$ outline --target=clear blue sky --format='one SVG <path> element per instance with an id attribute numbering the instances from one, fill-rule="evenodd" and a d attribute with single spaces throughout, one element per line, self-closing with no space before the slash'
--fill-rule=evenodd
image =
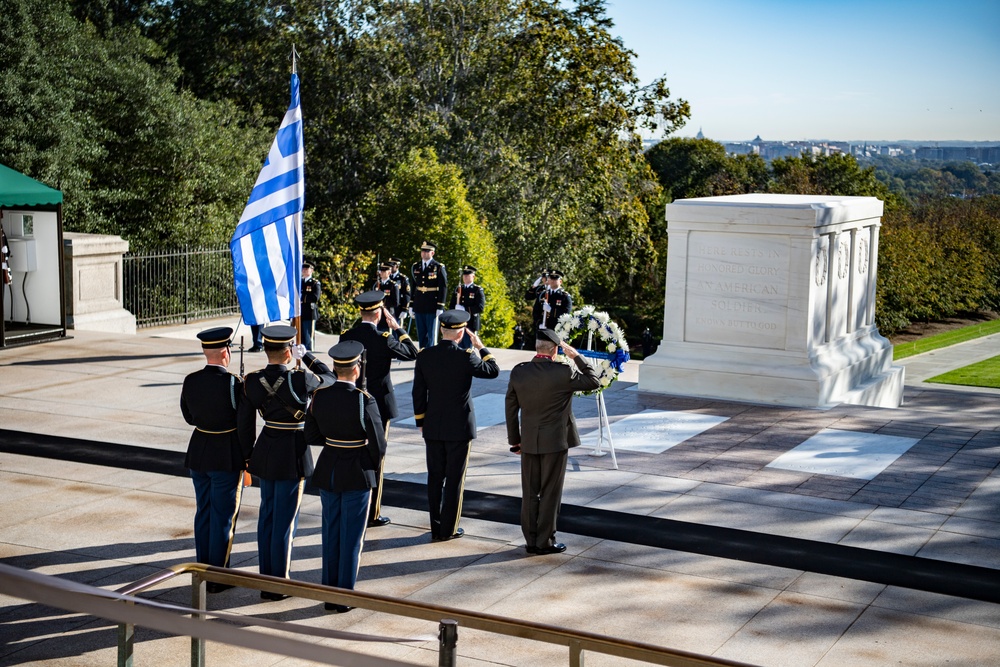
<path id="1" fill-rule="evenodd" d="M 759 134 L 765 140 L 827 139 L 836 140 L 959 140 L 1000 141 L 1000 0 L 607 0 L 607 12 L 616 24 L 612 30 L 637 55 L 636 70 L 643 84 L 665 74 L 672 98 L 683 98 L 691 104 L 692 118 L 675 136 L 694 136 L 701 127 L 706 137 L 718 140 L 749 140 Z"/>

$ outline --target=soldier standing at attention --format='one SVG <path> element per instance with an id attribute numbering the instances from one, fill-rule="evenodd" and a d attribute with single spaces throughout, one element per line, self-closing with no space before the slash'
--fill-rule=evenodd
<path id="1" fill-rule="evenodd" d="M 378 482 L 376 469 L 385 452 L 386 444 L 377 405 L 373 397 L 356 386 L 362 373 L 361 362 L 364 346 L 356 341 L 342 341 L 329 350 L 337 378 L 335 383 L 316 392 L 305 419 L 305 436 L 308 443 L 323 446 L 311 481 L 319 490 L 322 508 L 322 584 L 353 590 L 357 580 L 372 490 Z M 325 610 L 341 613 L 349 612 L 353 607 L 325 602 Z"/>
<path id="2" fill-rule="evenodd" d="M 539 294 L 538 302 L 536 330 L 544 328 L 555 330 L 559 317 L 572 311 L 572 300 L 569 294 L 562 289 L 562 273 L 556 270 L 549 270 L 548 288 Z"/>
<path id="3" fill-rule="evenodd" d="M 470 392 L 473 378 L 493 379 L 499 376 L 499 367 L 492 354 L 484 346 L 476 334 L 466 330 L 469 313 L 450 309 L 441 315 L 441 342 L 432 347 L 421 350 L 417 357 L 412 388 L 412 397 L 415 421 L 420 429 L 426 445 L 427 485 L 432 541 L 458 539 L 465 533 L 459 526 L 466 468 L 471 448 L 471 440 L 476 438 L 475 412 Z M 462 337 L 468 337 L 473 349 L 463 350 L 458 347 Z"/>
<path id="4" fill-rule="evenodd" d="M 313 341 L 315 333 L 315 324 L 319 316 L 318 307 L 321 294 L 321 284 L 319 280 L 313 277 L 314 266 L 310 263 L 304 263 L 302 269 L 301 298 L 301 319 L 302 343 L 309 352 L 313 349 Z"/>
<path id="5" fill-rule="evenodd" d="M 392 359 L 410 361 L 417 358 L 417 350 L 409 336 L 401 329 L 398 322 L 384 306 L 384 292 L 373 290 L 354 297 L 360 308 L 362 321 L 340 337 L 341 341 L 358 341 L 367 351 L 367 362 L 364 370 L 367 390 L 375 400 L 378 407 L 384 439 L 388 439 L 389 423 L 398 413 L 390 372 Z M 369 509 L 368 527 L 380 527 L 392 522 L 389 518 L 380 515 L 381 505 L 382 478 L 384 458 L 376 460 L 377 486 Z M 379 323 L 385 320 L 385 331 L 379 329 Z"/>
<path id="6" fill-rule="evenodd" d="M 274 325 L 262 328 L 263 346 L 269 362 L 264 369 L 247 374 L 244 383 L 244 399 L 238 408 L 238 426 L 240 441 L 245 448 L 252 447 L 248 470 L 260 479 L 260 508 L 257 530 L 259 569 L 261 574 L 289 578 L 291 550 L 305 479 L 313 473 L 313 460 L 303 434 L 305 413 L 312 393 L 320 387 L 332 384 L 336 378 L 328 367 L 301 346 L 294 346 L 296 331 L 292 326 Z M 266 422 L 254 445 L 257 411 Z M 293 359 L 301 359 L 310 372 L 288 368 Z M 287 596 L 261 591 L 261 599 L 280 600 Z"/>
<path id="7" fill-rule="evenodd" d="M 445 307 L 447 299 L 447 278 L 445 266 L 434 259 L 436 248 L 435 244 L 424 241 L 420 248 L 421 260 L 412 264 L 413 292 L 411 306 L 417 326 L 420 349 L 432 346 L 436 342 L 437 325 L 436 320 Z"/>
<path id="8" fill-rule="evenodd" d="M 199 563 L 229 568 L 229 560 L 242 491 L 242 474 L 250 453 L 249 447 L 242 447 L 237 432 L 237 408 L 243 396 L 243 381 L 228 372 L 232 328 L 221 327 L 203 331 L 198 334 L 207 363 L 204 368 L 190 374 L 184 379 L 179 406 L 186 421 L 195 427 L 190 439 L 185 462 L 194 484 L 197 508 L 194 523 L 196 559 Z M 208 581 L 208 593 L 217 593 L 232 587 Z"/>
<path id="9" fill-rule="evenodd" d="M 485 292 L 482 287 L 474 283 L 476 270 L 473 266 L 463 266 L 462 275 L 462 280 L 451 300 L 451 308 L 466 311 L 471 315 L 467 326 L 468 330 L 476 333 L 480 330 L 481 316 L 485 308 Z"/>
<path id="10" fill-rule="evenodd" d="M 381 304 L 390 312 L 394 314 L 398 312 L 400 299 L 399 284 L 390 278 L 391 266 L 387 263 L 382 263 L 379 267 L 378 276 L 371 289 L 379 291 L 383 293 L 384 297 Z M 382 326 L 380 328 L 384 329 L 386 327 Z"/>
<path id="11" fill-rule="evenodd" d="M 390 267 L 390 279 L 397 283 L 399 290 L 399 299 L 397 308 L 392 313 L 394 317 L 402 322 L 401 314 L 409 308 L 411 297 L 409 279 L 398 270 L 401 263 L 399 258 L 390 257 L 388 263 Z"/>

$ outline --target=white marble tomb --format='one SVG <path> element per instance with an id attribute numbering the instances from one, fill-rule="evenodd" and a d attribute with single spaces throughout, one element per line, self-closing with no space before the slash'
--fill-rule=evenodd
<path id="1" fill-rule="evenodd" d="M 663 339 L 657 353 L 644 361 L 639 372 L 639 390 L 801 407 L 827 407 L 841 403 L 897 408 L 902 403 L 903 367 L 892 366 L 892 345 L 878 333 L 874 320 L 878 237 L 883 204 L 873 197 L 753 194 L 680 200 L 667 206 L 669 242 Z"/>

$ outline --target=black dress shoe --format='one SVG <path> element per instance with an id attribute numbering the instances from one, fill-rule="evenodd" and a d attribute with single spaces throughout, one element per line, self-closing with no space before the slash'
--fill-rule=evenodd
<path id="1" fill-rule="evenodd" d="M 527 545 L 525 547 L 526 552 L 530 555 L 537 555 L 538 553 L 538 548 L 533 546 Z"/>
<path id="2" fill-rule="evenodd" d="M 248 352 L 253 353 L 258 353 L 263 351 L 263 348 L 259 346 L 254 346 L 250 348 L 249 348 Z"/>
<path id="3" fill-rule="evenodd" d="M 456 532 L 448 537 L 444 537 L 432 536 L 432 541 L 447 541 L 451 540 L 458 539 L 464 536 L 464 529 L 458 528 Z"/>
<path id="4" fill-rule="evenodd" d="M 264 591 L 260 591 L 260 597 L 262 600 L 273 601 L 278 601 L 286 599 L 291 596 L 283 594 Z"/>
<path id="5" fill-rule="evenodd" d="M 206 587 L 207 593 L 212 594 L 220 593 L 226 590 L 234 588 L 234 585 L 223 584 L 215 582 L 207 582 Z"/>
<path id="6" fill-rule="evenodd" d="M 346 613 L 356 608 L 352 606 L 342 605 L 328 602 L 323 604 L 326 611 L 332 611 L 336 613 Z"/>
<path id="7" fill-rule="evenodd" d="M 367 527 L 371 528 L 384 526 L 391 523 L 391 518 L 387 517 L 380 516 L 372 520 L 368 521 Z"/>
<path id="8" fill-rule="evenodd" d="M 545 547 L 540 548 L 536 547 L 533 553 L 539 555 L 562 553 L 566 551 L 566 545 L 562 543 L 555 543 L 555 544 Z"/>

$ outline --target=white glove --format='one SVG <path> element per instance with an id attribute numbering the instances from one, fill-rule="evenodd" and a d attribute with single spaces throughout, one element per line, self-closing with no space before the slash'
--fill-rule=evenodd
<path id="1" fill-rule="evenodd" d="M 438 309 L 436 312 L 436 316 L 439 317 L 443 314 L 444 311 L 442 309 Z"/>
<path id="2" fill-rule="evenodd" d="M 543 311 L 547 312 L 551 312 L 552 308 L 550 304 L 547 303 L 543 303 Z"/>
<path id="3" fill-rule="evenodd" d="M 532 287 L 538 287 L 541 283 L 542 279 L 543 278 L 539 277 L 533 282 Z"/>
<path id="4" fill-rule="evenodd" d="M 408 307 L 406 311 L 409 317 L 413 317 L 414 315 L 414 311 L 413 313 L 412 307 Z"/>
<path id="5" fill-rule="evenodd" d="M 305 346 L 302 344 L 291 346 L 292 355 L 293 359 L 297 360 L 301 360 L 305 355 L 307 351 Z"/>
<path id="6" fill-rule="evenodd" d="M 456 308 L 454 309 L 463 311 L 465 310 L 464 306 L 463 306 L 459 304 L 454 307 Z"/>

